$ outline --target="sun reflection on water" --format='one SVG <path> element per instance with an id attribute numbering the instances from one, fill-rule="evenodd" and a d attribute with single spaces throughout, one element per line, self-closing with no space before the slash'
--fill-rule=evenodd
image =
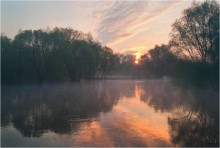
<path id="1" fill-rule="evenodd" d="M 91 146 L 96 147 L 100 146 L 104 147 L 108 146 L 110 147 L 117 146 L 144 147 L 149 146 L 153 147 L 174 146 L 186 146 L 190 144 L 194 146 L 208 145 L 218 146 L 218 117 L 218 94 L 209 90 L 206 91 L 198 89 L 186 89 L 174 87 L 170 82 L 161 80 L 110 80 L 108 81 L 97 81 L 71 84 L 36 86 L 35 85 L 3 87 L 2 96 L 2 126 L 1 130 L 3 146 L 62 146 L 77 146 L 84 147 Z M 210 95 L 212 99 L 210 102 Z"/>
<path id="2" fill-rule="evenodd" d="M 125 97 L 121 98 L 117 105 L 114 106 L 111 112 L 104 113 L 100 113 L 99 121 L 94 121 L 90 124 L 81 126 L 80 133 L 72 136 L 78 144 L 75 145 L 88 145 L 92 143 L 95 146 L 149 146 L 147 145 L 154 146 L 171 146 L 170 137 L 169 135 L 167 121 L 168 113 L 156 113 L 153 108 L 149 106 L 145 103 L 140 100 L 140 98 L 143 92 L 142 88 L 136 84 L 134 89 L 135 94 L 132 98 Z M 117 132 L 118 136 L 114 134 Z M 121 145 L 122 142 L 125 145 Z"/>

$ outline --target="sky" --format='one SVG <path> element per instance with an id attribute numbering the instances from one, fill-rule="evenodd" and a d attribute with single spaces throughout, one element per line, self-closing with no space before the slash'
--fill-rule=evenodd
<path id="1" fill-rule="evenodd" d="M 180 18 L 182 11 L 191 6 L 192 0 L 174 0 L 170 1 L 166 0 L 143 0 L 139 1 L 135 0 L 129 1 L 103 0 L 101 1 L 91 0 L 89 1 L 1 1 L 1 33 L 3 33 L 7 36 L 13 39 L 16 34 L 21 30 L 32 29 L 42 29 L 58 27 L 70 27 L 74 29 L 82 31 L 86 33 L 91 32 L 94 38 L 102 43 L 102 44 L 112 48 L 114 52 L 129 54 L 134 54 L 138 56 L 145 53 L 156 45 L 167 44 L 170 38 L 169 34 L 171 31 L 171 26 L 176 19 Z"/>

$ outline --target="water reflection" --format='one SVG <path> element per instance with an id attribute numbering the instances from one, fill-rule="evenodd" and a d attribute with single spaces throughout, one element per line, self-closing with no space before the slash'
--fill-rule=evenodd
<path id="1" fill-rule="evenodd" d="M 37 85 L 7 86 L 2 86 L 2 108 L 1 112 L 2 140 L 2 146 L 175 146 L 218 146 L 219 142 L 219 130 L 218 125 L 219 121 L 218 114 L 218 92 L 214 92 L 210 90 L 184 89 L 173 86 L 170 82 L 166 82 L 158 80 L 139 81 L 129 80 L 117 80 L 113 81 L 91 81 L 71 84 L 71 83 Z M 23 135 L 19 137 L 15 134 L 16 130 Z M 14 140 L 14 143 L 9 142 Z"/>
<path id="2" fill-rule="evenodd" d="M 154 107 L 155 111 L 166 112 L 170 112 L 172 116 L 168 116 L 168 122 L 170 130 L 169 131 L 171 137 L 172 143 L 178 146 L 218 146 L 219 144 L 219 92 L 215 92 L 211 90 L 209 90 L 182 88 L 182 89 L 175 87 L 170 83 L 161 83 L 161 81 L 154 81 L 144 85 L 143 88 L 145 90 L 141 97 L 141 99 L 149 105 Z M 152 85 L 156 85 L 158 87 L 152 87 Z"/>
<path id="3" fill-rule="evenodd" d="M 120 87 L 114 83 L 107 83 L 95 82 L 93 83 L 64 84 L 45 85 L 41 86 L 37 85 L 9 86 L 2 87 L 2 126 L 7 126 L 11 121 L 16 129 L 17 129 L 25 136 L 30 137 L 41 136 L 45 131 L 49 130 L 56 133 L 61 134 L 69 134 L 73 131 L 77 131 L 78 127 L 81 122 L 91 122 L 96 117 L 99 112 L 107 112 L 111 110 L 114 104 L 116 104 L 118 100 L 122 95 L 128 97 L 132 95 L 132 91 L 134 87 L 134 82 L 124 87 Z"/>

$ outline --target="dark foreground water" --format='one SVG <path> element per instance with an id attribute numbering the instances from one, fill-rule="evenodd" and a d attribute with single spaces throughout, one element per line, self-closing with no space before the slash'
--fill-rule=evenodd
<path id="1" fill-rule="evenodd" d="M 107 80 L 105 81 L 89 81 L 78 83 L 66 83 L 35 85 L 24 85 L 2 86 L 1 97 L 1 146 L 96 146 L 136 146 L 200 146 L 219 146 L 219 97 L 217 92 L 210 90 L 183 88 L 177 87 L 169 82 L 161 80 L 147 80 L 143 81 L 129 80 Z"/>

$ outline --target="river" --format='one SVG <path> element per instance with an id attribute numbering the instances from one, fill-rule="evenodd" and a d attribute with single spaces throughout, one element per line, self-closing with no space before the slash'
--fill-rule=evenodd
<path id="1" fill-rule="evenodd" d="M 34 84 L 18 85 L 1 85 L 1 146 L 18 146 L 22 147 L 27 146 L 49 146 L 53 147 L 58 146 L 84 146 L 95 146 L 93 147 L 104 146 L 136 147 L 143 146 L 158 147 L 171 146 L 219 146 L 219 93 L 210 89 L 180 87 L 166 80 L 94 80 L 72 83 Z"/>

